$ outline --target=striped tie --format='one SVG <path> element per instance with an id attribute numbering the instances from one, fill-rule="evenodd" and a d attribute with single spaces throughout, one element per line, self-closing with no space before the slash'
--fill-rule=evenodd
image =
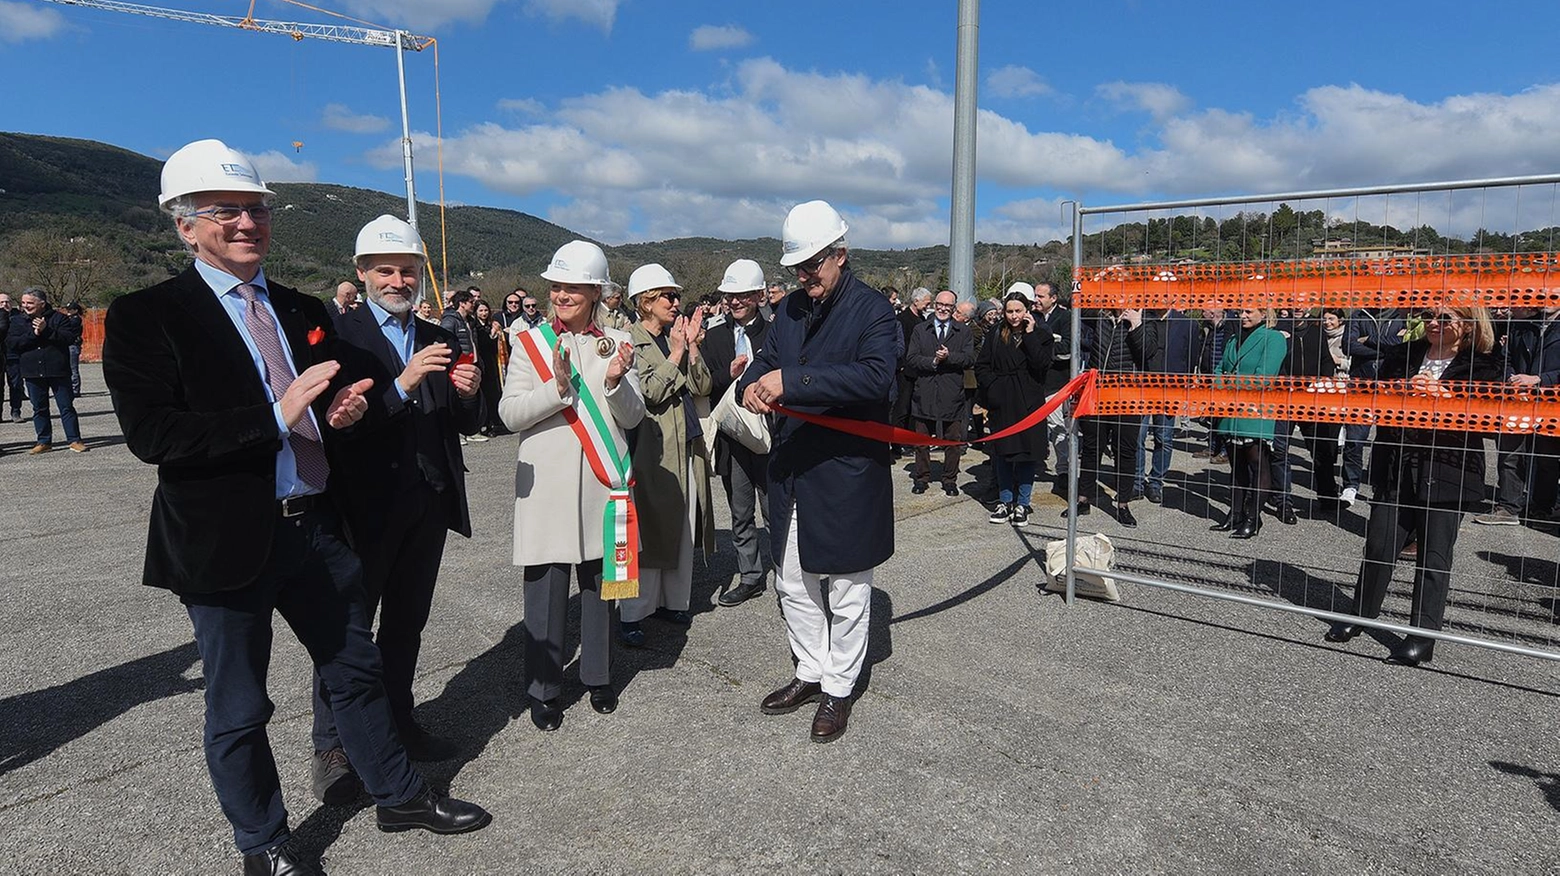
<path id="1" fill-rule="evenodd" d="M 267 382 L 277 400 L 281 399 L 296 376 L 284 353 L 275 322 L 269 310 L 257 300 L 262 287 L 251 284 L 240 284 L 236 291 L 246 303 L 245 324 L 252 339 L 261 355 L 265 368 Z M 315 492 L 323 492 L 328 481 L 329 467 L 315 423 L 307 412 L 291 429 L 288 440 L 293 451 L 299 478 Z"/>

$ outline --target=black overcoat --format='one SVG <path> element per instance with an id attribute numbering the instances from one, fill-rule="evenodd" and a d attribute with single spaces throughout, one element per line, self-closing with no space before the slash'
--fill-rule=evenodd
<path id="1" fill-rule="evenodd" d="M 991 432 L 995 433 L 1011 426 L 1041 406 L 1046 399 L 1045 380 L 1053 361 L 1054 339 L 1043 321 L 1037 321 L 1034 330 L 1016 334 L 1017 344 L 1003 341 L 1001 327 L 989 332 L 975 363 L 978 390 L 977 401 L 988 410 L 987 422 Z M 988 442 L 984 445 L 990 452 L 1014 462 L 1041 461 L 1046 457 L 1046 427 L 1044 422 L 1017 435 Z"/>
<path id="2" fill-rule="evenodd" d="M 875 568 L 894 554 L 893 501 L 889 446 L 885 441 L 853 436 L 782 416 L 777 423 L 769 460 L 768 517 L 774 557 L 783 557 L 793 501 L 801 510 L 798 529 L 798 552 L 802 570 L 818 574 L 841 574 Z M 739 394 L 768 372 L 779 369 L 783 376 L 782 405 L 803 411 L 885 424 L 889 419 L 895 368 L 902 342 L 901 328 L 886 297 L 845 270 L 834 292 L 817 304 L 801 288 L 783 298 L 754 362 L 738 382 Z"/>

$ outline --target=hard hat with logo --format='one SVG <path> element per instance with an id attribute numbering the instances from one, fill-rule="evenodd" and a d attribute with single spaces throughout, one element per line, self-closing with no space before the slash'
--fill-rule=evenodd
<path id="1" fill-rule="evenodd" d="M 392 215 L 384 214 L 367 223 L 359 232 L 356 239 L 355 258 L 371 255 L 406 254 L 425 258 L 423 242 L 415 229 L 408 223 Z"/>
<path id="2" fill-rule="evenodd" d="M 838 212 L 824 200 L 813 200 L 793 207 L 785 220 L 782 231 L 783 253 L 780 262 L 782 266 L 791 267 L 807 261 L 832 244 L 842 239 L 848 230 L 848 226 Z"/>
<path id="3" fill-rule="evenodd" d="M 669 288 L 681 290 L 683 287 L 676 283 L 673 277 L 667 269 L 656 263 L 650 263 L 635 269 L 630 276 L 627 289 L 627 297 L 631 301 L 639 295 L 648 291 Z"/>
<path id="4" fill-rule="evenodd" d="M 611 283 L 606 255 L 597 244 L 581 240 L 574 240 L 560 247 L 555 253 L 548 267 L 540 276 L 544 279 L 557 283 L 606 286 Z"/>
<path id="5" fill-rule="evenodd" d="M 1011 295 L 1016 292 L 1024 296 L 1030 303 L 1034 303 L 1036 299 L 1036 292 L 1033 286 L 1027 282 L 1019 281 L 1010 285 L 1004 294 L 1004 298 Z"/>
<path id="6" fill-rule="evenodd" d="M 265 186 L 254 164 L 249 158 L 217 139 L 205 139 L 188 144 L 171 155 L 164 164 L 161 174 L 161 191 L 158 202 L 160 208 L 167 209 L 170 203 L 179 197 L 204 192 L 249 192 L 268 195 L 275 194 Z"/>
<path id="7" fill-rule="evenodd" d="M 740 259 L 731 263 L 725 271 L 722 282 L 716 290 L 721 293 L 742 293 L 763 290 L 767 284 L 763 269 L 756 261 L 749 259 Z"/>

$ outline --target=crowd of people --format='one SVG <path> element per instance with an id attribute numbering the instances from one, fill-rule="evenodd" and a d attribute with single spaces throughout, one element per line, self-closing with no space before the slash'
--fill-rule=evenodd
<path id="1" fill-rule="evenodd" d="M 1439 306 L 1411 316 L 1390 311 L 1090 311 L 1078 315 L 1080 362 L 1071 361 L 1073 315 L 1053 284 L 1016 282 L 995 300 L 961 303 L 952 291 L 873 289 L 852 271 L 845 218 L 823 200 L 796 205 L 783 222 L 781 264 L 797 282 L 788 289 L 747 258 L 730 263 L 717 290 L 695 297 L 662 264 L 639 265 L 619 287 L 599 246 L 582 240 L 563 245 L 544 269 L 545 296 L 515 288 L 495 311 L 475 287 L 453 292 L 439 315 L 423 292 L 427 258 L 416 229 L 392 215 L 371 220 L 356 237 L 350 279 L 323 303 L 266 277 L 272 195 L 247 157 L 212 139 L 177 150 L 164 165 L 159 203 L 194 260 L 182 275 L 114 301 L 105 323 L 104 372 L 130 452 L 158 468 L 142 582 L 175 592 L 190 617 L 206 675 L 205 752 L 214 787 L 249 874 L 315 873 L 293 850 L 267 726 L 266 668 L 274 613 L 291 627 L 314 661 L 311 790 L 326 804 L 372 797 L 380 829 L 461 833 L 486 826 L 490 814 L 429 784 L 411 764 L 451 758 L 457 747 L 416 722 L 412 684 L 448 533 L 471 537 L 463 458 L 468 442 L 504 436 L 515 445 L 513 560 L 523 592 L 528 719 L 546 733 L 564 723 L 563 669 L 575 652 L 565 617 L 572 586 L 580 593 L 579 678 L 596 713 L 614 713 L 613 649 L 643 646 L 656 629 L 643 621 L 690 625 L 694 559 L 713 552 L 717 525 L 729 527 L 738 573 L 715 597 L 720 606 L 738 607 L 774 585 L 794 663 L 793 677 L 755 704 L 767 716 L 815 706 L 808 737 L 825 744 L 846 732 L 866 653 L 875 570 L 894 554 L 894 461 L 909 455 L 909 492 L 959 495 L 964 443 L 1014 426 L 1060 392 L 1075 370 L 1203 375 L 1233 388 L 1278 375 L 1401 379 L 1426 392 L 1462 379 L 1551 386 L 1560 381 L 1559 309 L 1524 315 Z M 1258 537 L 1264 513 L 1297 523 L 1289 442 L 1296 426 L 1312 456 L 1314 508 L 1324 515 L 1359 501 L 1367 460 L 1373 498 L 1353 611 L 1376 618 L 1399 555 L 1416 549 L 1412 625 L 1440 629 L 1459 522 L 1485 502 L 1484 438 L 1476 433 L 1277 422 L 1256 411 L 1211 422 L 1198 458 L 1230 466 L 1230 502 L 1211 528 L 1241 540 Z M 1121 526 L 1136 527 L 1132 501 L 1163 502 L 1180 423 L 1172 416 L 1079 418 L 1076 514 L 1107 504 Z M 1071 442 L 1064 409 L 1030 429 L 982 445 L 992 477 L 974 487 L 993 525 L 1028 526 L 1037 481 L 1065 494 Z M 1556 494 L 1555 439 L 1530 435 L 1499 439 L 1497 506 L 1475 519 L 1492 526 L 1548 515 Z M 72 396 L 60 346 L 79 342 L 80 328 L 30 289 L 3 337 L 20 349 L 34 406 L 51 390 L 63 412 Z M 1411 666 L 1431 659 L 1433 639 L 1410 636 L 1388 659 Z M 1344 622 L 1327 631 L 1329 641 L 1349 642 L 1363 626 Z M 906 447 L 881 440 L 883 422 L 906 428 Z M 714 480 L 726 492 L 726 519 L 715 521 Z M 817 414 L 862 424 L 828 428 L 803 418 Z"/>

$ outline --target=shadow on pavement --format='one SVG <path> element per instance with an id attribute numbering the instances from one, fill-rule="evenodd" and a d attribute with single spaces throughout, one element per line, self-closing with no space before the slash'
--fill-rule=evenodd
<path id="1" fill-rule="evenodd" d="M 1503 774 L 1533 779 L 1548 804 L 1560 813 L 1560 773 L 1547 773 L 1533 768 L 1507 762 L 1491 760 L 1489 765 Z"/>
<path id="2" fill-rule="evenodd" d="M 185 678 L 183 674 L 199 661 L 194 641 L 86 675 L 62 684 L 0 700 L 0 776 L 10 772 L 47 755 L 135 707 L 151 701 L 204 689 L 204 678 Z"/>

